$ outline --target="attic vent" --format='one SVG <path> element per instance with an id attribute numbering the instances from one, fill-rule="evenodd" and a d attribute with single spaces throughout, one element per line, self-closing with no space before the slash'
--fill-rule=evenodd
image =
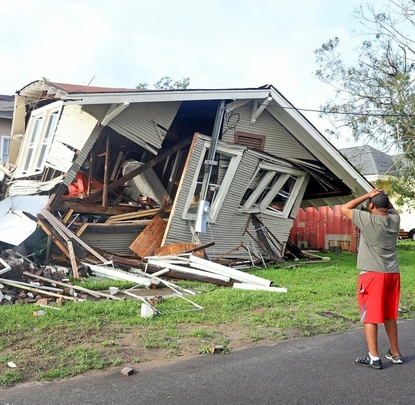
<path id="1" fill-rule="evenodd" d="M 235 143 L 246 146 L 250 148 L 256 148 L 254 149 L 264 150 L 265 142 L 265 136 L 261 135 L 244 132 L 239 131 L 235 133 L 234 140 Z"/>

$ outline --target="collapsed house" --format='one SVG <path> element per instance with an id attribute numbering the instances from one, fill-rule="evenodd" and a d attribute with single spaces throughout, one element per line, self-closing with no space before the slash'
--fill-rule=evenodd
<path id="1" fill-rule="evenodd" d="M 258 88 L 206 90 L 144 90 L 82 86 L 41 81 L 34 81 L 16 92 L 10 147 L 9 163 L 14 169 L 9 172 L 5 200 L 1 202 L 0 240 L 17 246 L 40 226 L 71 263 L 74 271 L 88 255 L 95 261 L 115 260 L 122 264 L 136 264 L 151 255 L 190 252 L 203 248 L 203 258 L 230 263 L 240 260 L 278 262 L 282 260 L 293 222 L 300 207 L 341 204 L 370 189 L 370 185 L 293 105 L 271 85 Z"/>

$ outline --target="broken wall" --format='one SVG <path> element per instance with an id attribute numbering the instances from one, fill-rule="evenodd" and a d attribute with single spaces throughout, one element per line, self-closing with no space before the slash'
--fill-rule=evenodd
<path id="1" fill-rule="evenodd" d="M 215 223 L 208 223 L 207 233 L 200 233 L 199 238 L 202 244 L 215 240 L 215 245 L 207 249 L 208 257 L 218 257 L 233 249 L 242 243 L 251 250 L 259 250 L 258 246 L 249 234 L 245 232 L 247 228 L 251 234 L 255 234 L 255 230 L 250 220 L 250 214 L 238 210 L 243 196 L 260 162 L 258 155 L 242 147 L 238 147 L 245 150 L 232 182 L 229 187 Z M 182 183 L 176 198 L 165 237 L 164 244 L 187 241 L 192 241 L 192 233 L 188 224 L 194 226 L 194 221 L 184 218 L 184 213 L 189 195 L 192 191 L 192 183 L 197 170 L 199 160 L 202 153 L 206 137 L 198 136 L 190 153 L 188 164 L 182 179 Z M 308 181 L 308 176 L 302 185 L 291 212 L 292 219 L 279 216 L 266 214 L 260 214 L 260 219 L 280 242 L 285 242 L 288 238 L 289 233 L 298 210 Z M 247 257 L 247 252 L 244 248 L 232 254 L 236 257 Z"/>

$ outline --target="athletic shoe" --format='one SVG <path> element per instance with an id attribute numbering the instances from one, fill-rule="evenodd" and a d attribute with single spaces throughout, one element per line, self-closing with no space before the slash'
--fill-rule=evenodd
<path id="1" fill-rule="evenodd" d="M 355 361 L 355 364 L 361 366 L 370 367 L 376 369 L 382 369 L 383 367 L 382 362 L 380 359 L 376 360 L 372 360 L 369 355 L 368 353 L 366 356 L 361 358 L 357 358 Z"/>
<path id="2" fill-rule="evenodd" d="M 403 362 L 403 360 L 401 354 L 397 355 L 392 355 L 390 349 L 385 355 L 386 358 L 392 361 L 392 363 L 397 364 L 402 364 Z"/>

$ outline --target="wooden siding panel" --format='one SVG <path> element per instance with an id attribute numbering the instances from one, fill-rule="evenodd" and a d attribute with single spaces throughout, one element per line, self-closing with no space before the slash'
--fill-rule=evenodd
<path id="1" fill-rule="evenodd" d="M 290 214 L 290 218 L 295 219 L 301 206 L 302 200 L 308 184 L 310 177 L 311 176 L 307 175 L 301 187 L 295 202 L 293 206 Z"/>
<path id="2" fill-rule="evenodd" d="M 68 186 L 72 183 L 76 176 L 81 166 L 86 159 L 90 151 L 98 138 L 100 134 L 100 128 L 95 128 L 88 138 L 84 146 L 77 156 L 71 167 L 66 174 L 65 178 L 63 183 Z"/>
<path id="3" fill-rule="evenodd" d="M 160 103 L 137 103 L 131 105 L 110 121 L 108 125 L 118 133 L 135 142 L 141 144 L 149 144 L 156 149 L 160 149 L 166 133 L 161 129 L 157 132 L 154 121 L 168 130 L 181 104 L 180 102 L 162 102 Z"/>
<path id="4" fill-rule="evenodd" d="M 143 259 L 144 257 L 153 255 L 155 249 L 160 247 L 164 232 L 166 228 L 166 222 L 158 215 L 156 215 L 134 241 L 129 248 L 139 256 Z"/>
<path id="5" fill-rule="evenodd" d="M 199 234 L 200 242 L 204 244 L 213 241 L 217 243 L 205 251 L 210 258 L 218 257 L 236 247 L 242 243 L 251 250 L 259 250 L 254 240 L 247 233 L 243 235 L 249 219 L 249 214 L 238 211 L 238 206 L 259 163 L 258 155 L 247 150 L 243 155 L 233 181 L 230 186 L 215 224 L 209 222 L 206 234 Z M 188 221 L 182 219 L 182 215 L 200 155 L 202 151 L 204 140 L 197 138 L 195 145 L 183 182 L 182 190 L 176 197 L 176 205 L 174 217 L 170 221 L 170 225 L 165 244 L 180 242 L 192 243 L 192 235 L 189 229 Z M 263 215 L 259 217 L 280 242 L 286 242 L 294 219 L 288 219 L 267 215 Z M 248 253 L 244 248 L 232 253 L 233 257 L 249 258 Z M 253 226 L 249 223 L 250 232 L 255 233 Z M 300 204 L 296 202 L 296 208 Z"/>
<path id="6" fill-rule="evenodd" d="M 93 117 L 84 111 L 77 105 L 69 105 L 64 107 L 58 126 L 47 157 L 45 166 L 64 172 L 69 170 L 75 157 L 75 152 L 72 148 L 81 151 L 80 155 L 85 155 L 85 147 L 88 143 L 91 133 L 97 124 L 97 119 Z M 71 147 L 70 149 L 67 145 Z"/>
<path id="7" fill-rule="evenodd" d="M 93 248 L 101 249 L 111 253 L 118 254 L 122 254 L 131 255 L 132 252 L 129 247 L 137 237 L 138 231 L 127 228 L 126 227 L 123 231 L 115 233 L 112 229 L 107 231 L 108 232 L 96 233 L 87 229 L 79 238 Z"/>
<path id="8" fill-rule="evenodd" d="M 239 120 L 233 131 L 229 130 L 224 133 L 222 139 L 227 142 L 233 143 L 235 132 L 240 131 L 266 136 L 264 151 L 280 157 L 315 160 L 314 156 L 299 142 L 276 120 L 265 110 L 262 113 L 254 124 L 250 123 L 252 108 L 253 107 L 249 104 L 236 109 L 233 113 L 238 115 Z M 234 122 L 231 118 L 229 122 Z"/>
<path id="9" fill-rule="evenodd" d="M 89 135 L 97 124 L 98 120 L 89 114 L 82 110 L 80 106 L 76 105 L 68 105 L 63 107 L 63 109 L 54 138 L 54 142 L 57 141 L 70 146 L 78 150 L 82 149 Z"/>

